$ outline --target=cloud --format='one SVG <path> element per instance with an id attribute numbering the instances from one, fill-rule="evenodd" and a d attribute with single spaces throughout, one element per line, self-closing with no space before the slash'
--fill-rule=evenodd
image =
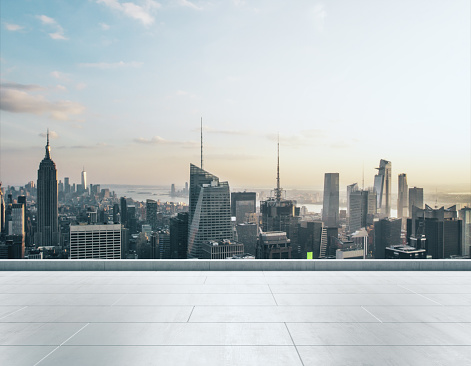
<path id="1" fill-rule="evenodd" d="M 59 136 L 57 132 L 53 131 L 49 131 L 49 138 L 51 139 L 55 139 L 59 138 Z M 45 132 L 41 133 L 37 136 L 43 137 L 41 138 L 45 138 L 47 137 L 47 133 L 43 133 Z"/>
<path id="2" fill-rule="evenodd" d="M 45 15 L 38 15 L 37 18 L 43 23 L 41 24 L 48 25 L 54 27 L 56 31 L 52 33 L 49 33 L 49 35 L 52 39 L 59 40 L 67 40 L 67 39 L 64 34 L 64 29 L 52 18 Z"/>
<path id="3" fill-rule="evenodd" d="M 320 32 L 323 32 L 324 28 L 325 18 L 327 17 L 327 13 L 324 7 L 324 5 L 319 3 L 314 6 L 312 10 L 312 15 L 314 19 L 315 24 L 317 28 Z"/>
<path id="4" fill-rule="evenodd" d="M 59 80 L 68 82 L 69 80 L 70 82 L 70 76 L 68 74 L 57 71 L 53 71 L 49 74 L 53 77 Z"/>
<path id="5" fill-rule="evenodd" d="M 314 142 L 319 143 L 324 141 L 326 137 L 325 135 L 325 131 L 320 129 L 309 129 L 307 130 L 303 130 L 298 133 L 288 135 L 286 134 L 281 134 L 271 133 L 264 135 L 271 141 L 278 141 L 278 137 L 281 145 L 290 146 L 311 146 Z"/>
<path id="6" fill-rule="evenodd" d="M 58 84 L 57 86 L 56 84 L 56 89 L 62 91 L 67 91 L 67 88 L 65 86 Z"/>
<path id="7" fill-rule="evenodd" d="M 38 85 L 30 84 L 22 84 L 11 82 L 1 82 L 0 84 L 0 88 L 10 89 L 28 91 L 32 91 L 43 90 L 44 88 Z"/>
<path id="8" fill-rule="evenodd" d="M 142 5 L 138 5 L 132 2 L 124 2 L 122 3 L 118 0 L 96 0 L 99 4 L 101 3 L 112 9 L 116 10 L 127 16 L 131 18 L 139 21 L 145 26 L 150 26 L 155 20 L 153 14 L 155 10 L 160 8 L 162 6 L 155 1 L 149 0 L 141 1 Z"/>
<path id="9" fill-rule="evenodd" d="M 78 103 L 66 100 L 52 102 L 47 100 L 44 96 L 38 95 L 32 95 L 22 90 L 12 89 L 0 89 L 0 109 L 8 112 L 17 113 L 28 113 L 38 115 L 47 114 L 51 119 L 64 121 L 69 120 L 72 115 L 79 115 L 85 110 L 84 106 Z"/>
<path id="10" fill-rule="evenodd" d="M 202 8 L 197 6 L 193 3 L 187 0 L 179 0 L 177 1 L 180 6 L 191 8 L 197 10 L 202 10 Z"/>
<path id="11" fill-rule="evenodd" d="M 75 86 L 77 90 L 81 90 L 85 89 L 87 85 L 84 83 L 77 83 L 79 84 L 75 84 L 77 85 Z"/>
<path id="12" fill-rule="evenodd" d="M 24 27 L 16 24 L 7 23 L 3 23 L 5 24 L 5 28 L 10 31 L 18 31 L 24 29 Z"/>
<path id="13" fill-rule="evenodd" d="M 210 127 L 204 126 L 203 127 L 203 131 L 207 132 L 211 134 L 215 134 L 234 135 L 247 136 L 252 135 L 256 135 L 259 133 L 249 130 L 232 130 L 214 129 Z"/>
<path id="14" fill-rule="evenodd" d="M 110 26 L 108 24 L 104 23 L 99 23 L 99 24 L 103 31 L 104 29 L 105 31 L 110 29 Z"/>
<path id="15" fill-rule="evenodd" d="M 133 61 L 131 62 L 127 62 L 119 61 L 121 62 L 109 63 L 104 62 L 94 63 L 81 63 L 80 62 L 79 67 L 90 68 L 95 68 L 104 70 L 107 69 L 127 68 L 128 67 L 133 68 L 137 68 L 142 66 L 144 62 L 137 62 Z"/>
<path id="16" fill-rule="evenodd" d="M 200 145 L 196 142 L 192 141 L 181 141 L 167 140 L 159 136 L 155 136 L 151 138 L 150 139 L 141 137 L 134 139 L 134 142 L 141 144 L 158 145 L 174 145 L 186 147 L 196 147 Z"/>

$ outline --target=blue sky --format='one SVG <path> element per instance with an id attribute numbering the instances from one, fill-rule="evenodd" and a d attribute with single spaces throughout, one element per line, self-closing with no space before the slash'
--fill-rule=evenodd
<path id="1" fill-rule="evenodd" d="M 342 185 L 361 182 L 363 165 L 366 185 L 371 185 L 380 158 L 392 161 L 395 190 L 398 173 L 407 173 L 410 186 L 470 190 L 470 1 L 277 1 L 192 1 L 108 0 L 58 1 L 6 0 L 1 2 L 0 64 L 1 68 L 1 154 L 0 179 L 6 184 L 22 185 L 36 177 L 38 165 L 44 153 L 44 133 L 48 127 L 51 131 L 52 156 L 57 165 L 59 178 L 67 176 L 77 183 L 84 164 L 91 183 L 156 184 L 183 184 L 188 180 L 189 163 L 199 163 L 199 122 L 203 116 L 205 148 L 205 168 L 235 186 L 274 186 L 276 170 L 276 138 L 280 133 L 282 185 L 286 187 L 321 187 L 325 172 L 339 172 Z"/>

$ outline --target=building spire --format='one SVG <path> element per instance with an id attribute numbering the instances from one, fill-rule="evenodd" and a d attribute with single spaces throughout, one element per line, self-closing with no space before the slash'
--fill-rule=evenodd
<path id="1" fill-rule="evenodd" d="M 49 136 L 49 129 L 47 129 L 47 144 L 45 148 L 46 150 L 45 158 L 50 159 L 50 153 Z"/>
<path id="2" fill-rule="evenodd" d="M 202 120 L 202 116 L 201 118 L 200 132 L 201 136 L 201 169 L 203 169 L 203 131 Z"/>
<path id="3" fill-rule="evenodd" d="M 281 200 L 282 190 L 280 186 L 280 182 L 279 163 L 279 133 L 278 133 L 277 152 L 277 186 L 275 190 L 275 197 L 277 201 L 279 201 Z"/>

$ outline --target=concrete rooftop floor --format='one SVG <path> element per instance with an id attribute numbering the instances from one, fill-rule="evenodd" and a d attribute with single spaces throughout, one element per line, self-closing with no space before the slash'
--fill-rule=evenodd
<path id="1" fill-rule="evenodd" d="M 471 272 L 428 272 L 424 271 L 372 272 L 351 271 L 227 272 L 156 272 L 72 272 L 13 272 L 0 272 L 0 365 L 56 365 L 270 365 L 471 365 Z"/>

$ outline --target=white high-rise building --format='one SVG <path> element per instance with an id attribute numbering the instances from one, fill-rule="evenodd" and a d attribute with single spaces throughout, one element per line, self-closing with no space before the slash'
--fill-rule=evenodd
<path id="1" fill-rule="evenodd" d="M 83 169 L 81 173 L 81 183 L 83 191 L 87 192 L 87 181 L 86 172 L 83 167 Z"/>
<path id="2" fill-rule="evenodd" d="M 70 259 L 121 259 L 121 224 L 105 225 L 70 225 Z"/>

